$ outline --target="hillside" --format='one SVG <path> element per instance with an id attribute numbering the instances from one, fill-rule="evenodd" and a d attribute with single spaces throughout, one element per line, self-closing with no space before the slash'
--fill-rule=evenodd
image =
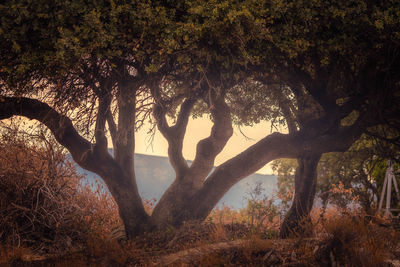
<path id="1" fill-rule="evenodd" d="M 173 181 L 174 177 L 174 172 L 167 157 L 146 155 L 144 154 L 135 154 L 135 171 L 140 195 L 145 199 L 154 199 L 159 200 L 163 193 Z M 236 209 L 244 208 L 247 202 L 245 200 L 246 194 L 256 182 L 260 181 L 265 189 L 265 193 L 268 197 L 272 196 L 274 189 L 276 189 L 277 180 L 277 176 L 273 175 L 253 174 L 238 183 L 228 191 L 224 197 L 220 200 L 219 204 L 226 203 L 224 204 Z M 87 175 L 83 183 L 86 184 L 90 184 L 99 179 L 97 175 L 81 168 L 77 165 L 77 170 L 81 173 Z M 192 164 L 189 160 L 188 164 Z M 109 153 L 112 153 L 111 148 Z"/>

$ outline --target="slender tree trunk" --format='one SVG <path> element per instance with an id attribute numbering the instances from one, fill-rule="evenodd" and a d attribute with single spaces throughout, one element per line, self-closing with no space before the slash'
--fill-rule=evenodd
<path id="1" fill-rule="evenodd" d="M 306 156 L 298 158 L 298 167 L 295 174 L 295 193 L 292 205 L 287 214 L 281 226 L 280 234 L 281 238 L 286 238 L 294 234 L 307 234 L 307 225 L 310 221 L 309 214 L 312 208 L 316 190 L 317 172 L 317 166 L 321 155 L 316 155 Z"/>
<path id="2" fill-rule="evenodd" d="M 135 87 L 132 88 L 121 80 L 118 86 L 117 102 L 118 110 L 118 126 L 114 134 L 113 143 L 115 144 L 114 151 L 114 160 L 117 166 L 116 169 L 119 172 L 111 175 L 113 179 L 111 179 L 112 184 L 107 184 L 114 198 L 118 205 L 120 215 L 125 227 L 126 234 L 128 238 L 136 236 L 144 232 L 151 231 L 153 227 L 150 216 L 145 212 L 141 197 L 140 197 L 136 181 L 134 166 L 135 136 L 136 106 Z M 112 125 L 111 121 L 108 125 Z"/>
<path id="3" fill-rule="evenodd" d="M 74 158 L 78 162 L 80 166 L 90 171 L 97 173 L 103 180 L 117 204 L 120 216 L 124 224 L 127 236 L 129 238 L 136 236 L 152 229 L 152 224 L 149 215 L 145 212 L 140 195 L 139 194 L 134 175 L 131 171 L 124 170 L 106 150 L 99 151 L 94 148 L 94 150 L 89 150 L 89 152 L 80 158 L 80 162 Z"/>
<path id="4" fill-rule="evenodd" d="M 143 207 L 141 198 L 140 197 L 136 185 L 131 182 L 132 180 L 127 177 L 124 182 L 112 190 L 112 194 L 118 206 L 120 216 L 124 224 L 125 229 L 127 237 L 130 238 L 134 237 L 143 233 L 151 231 L 153 228 L 149 215 L 146 213 Z"/>

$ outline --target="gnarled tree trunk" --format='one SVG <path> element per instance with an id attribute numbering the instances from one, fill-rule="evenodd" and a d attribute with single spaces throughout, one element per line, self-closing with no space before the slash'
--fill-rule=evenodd
<path id="1" fill-rule="evenodd" d="M 126 234 L 128 238 L 136 236 L 144 232 L 152 231 L 153 226 L 149 215 L 145 212 L 140 195 L 139 194 L 134 175 L 129 175 L 129 172 L 123 170 L 120 166 L 121 164 L 116 163 L 114 159 L 108 154 L 109 160 L 96 161 L 92 170 L 101 175 L 117 204 L 119 213 L 125 228 Z"/>
<path id="2" fill-rule="evenodd" d="M 0 120 L 9 118 L 15 115 L 24 116 L 30 119 L 35 119 L 41 122 L 49 128 L 58 142 L 69 150 L 75 162 L 85 169 L 93 172 L 97 174 L 103 179 L 116 202 L 128 237 L 132 237 L 137 235 L 144 231 L 151 230 L 152 225 L 150 221 L 150 217 L 145 212 L 138 190 L 133 169 L 134 137 L 134 124 L 128 119 L 132 116 L 134 109 L 134 102 L 130 103 L 129 102 L 121 103 L 122 106 L 127 108 L 120 113 L 120 120 L 126 119 L 125 127 L 114 133 L 117 137 L 114 142 L 118 148 L 116 148 L 116 157 L 113 158 L 107 151 L 107 140 L 104 135 L 105 116 L 109 105 L 105 102 L 100 102 L 99 107 L 99 115 L 96 125 L 95 143 L 90 143 L 80 135 L 73 126 L 72 121 L 68 118 L 62 115 L 46 104 L 34 99 L 19 97 L 7 97 L 0 104 Z"/>
<path id="3" fill-rule="evenodd" d="M 322 134 L 315 138 L 307 138 L 300 132 L 292 134 L 274 133 L 264 138 L 238 155 L 219 166 L 208 176 L 213 167 L 215 158 L 223 148 L 232 134 L 231 116 L 223 98 L 213 97 L 210 107 L 214 122 L 210 136 L 200 141 L 198 145 L 195 159 L 189 168 L 183 157 L 182 150 L 183 139 L 190 112 L 196 99 L 185 99 L 175 125 L 170 126 L 166 123 L 165 110 L 161 110 L 157 119 L 158 127 L 169 143 L 169 155 L 171 163 L 176 172 L 176 180 L 166 192 L 154 210 L 152 216 L 147 215 L 141 201 L 135 179 L 133 159 L 134 147 L 134 127 L 135 105 L 130 92 L 121 88 L 118 98 L 119 113 L 117 126 L 110 115 L 107 100 L 100 101 L 94 144 L 83 138 L 72 125 L 72 121 L 44 103 L 37 100 L 21 97 L 3 97 L 0 103 L 0 120 L 17 115 L 40 121 L 50 129 L 59 143 L 69 150 L 74 160 L 83 168 L 96 173 L 104 180 L 118 206 L 128 237 L 133 237 L 143 232 L 170 225 L 178 226 L 186 220 L 203 220 L 231 187 L 242 179 L 253 173 L 272 160 L 284 157 L 292 157 L 299 158 L 299 168 L 296 174 L 296 193 L 295 204 L 290 213 L 284 229 L 292 229 L 289 223 L 297 220 L 301 214 L 307 214 L 311 208 L 315 189 L 315 169 L 321 153 L 332 151 L 345 151 L 360 136 L 362 128 L 356 125 L 342 127 L 334 134 Z M 114 158 L 107 152 L 107 140 L 104 134 L 104 126 L 107 121 L 115 150 Z M 298 207 L 303 207 L 300 214 Z M 301 156 L 312 154 L 316 156 Z"/>
<path id="4" fill-rule="evenodd" d="M 176 173 L 176 178 L 174 182 L 166 191 L 153 211 L 152 218 L 153 222 L 160 228 L 170 225 L 177 227 L 187 220 L 196 220 L 195 213 L 197 207 L 192 205 L 198 191 L 202 188 L 207 177 L 214 165 L 214 161 L 216 157 L 222 150 L 233 133 L 231 115 L 228 107 L 223 97 L 212 94 L 209 104 L 214 123 L 209 136 L 198 143 L 196 150 L 196 156 L 190 167 L 184 159 L 182 153 L 183 140 L 191 110 L 196 102 L 196 98 L 186 99 L 181 106 L 175 126 L 169 126 L 165 119 L 166 111 L 162 107 L 162 100 L 158 99 L 160 103 L 155 106 L 155 116 L 157 120 L 158 128 L 167 140 L 169 145 L 168 152 L 170 161 Z"/>
<path id="5" fill-rule="evenodd" d="M 316 155 L 307 155 L 298 158 L 298 166 L 295 173 L 295 192 L 293 202 L 281 226 L 280 233 L 281 238 L 286 238 L 294 234 L 306 234 L 307 225 L 310 221 L 309 214 L 312 208 L 316 190 L 317 174 L 317 167 L 321 154 Z"/>

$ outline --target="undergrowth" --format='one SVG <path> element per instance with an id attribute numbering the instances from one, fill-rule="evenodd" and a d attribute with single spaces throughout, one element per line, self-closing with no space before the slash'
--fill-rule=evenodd
<path id="1" fill-rule="evenodd" d="M 163 231 L 148 233 L 129 241 L 124 238 L 123 228 L 115 201 L 99 186 L 93 185 L 83 186 L 73 164 L 68 161 L 60 149 L 51 142 L 35 145 L 26 142 L 23 138 L 3 134 L 0 146 L 0 250 L 0 265 L 13 265 L 24 262 L 47 265 L 70 266 L 90 265 L 97 266 L 152 266 L 165 256 L 193 248 L 206 251 L 189 263 L 177 258 L 172 265 L 233 266 L 381 266 L 396 253 L 399 236 L 383 219 L 369 216 L 357 211 L 350 212 L 333 208 L 328 210 L 312 210 L 312 220 L 302 227 L 313 234 L 305 239 L 300 232 L 294 239 L 278 240 L 280 218 L 271 200 L 252 198 L 246 208 L 238 211 L 226 206 L 215 208 L 205 222 L 187 222 L 181 227 L 177 229 L 171 227 Z M 151 213 L 155 200 L 144 201 L 147 213 Z M 207 250 L 212 244 L 217 249 L 219 244 L 224 244 L 228 248 Z M 236 246 L 228 246 L 235 240 L 244 240 Z"/>
<path id="2" fill-rule="evenodd" d="M 41 142 L 33 143 L 27 142 L 22 135 L 11 133 L 1 135 L 0 150 L 0 210 L 0 263 L 10 262 L 20 259 L 35 259 L 44 254 L 63 254 L 74 251 L 80 251 L 90 248 L 91 239 L 105 239 L 110 235 L 113 228 L 121 224 L 115 201 L 99 187 L 94 191 L 92 185 L 82 186 L 81 181 L 81 176 L 77 174 L 74 164 L 66 159 L 66 157 L 58 145 L 38 136 Z"/>

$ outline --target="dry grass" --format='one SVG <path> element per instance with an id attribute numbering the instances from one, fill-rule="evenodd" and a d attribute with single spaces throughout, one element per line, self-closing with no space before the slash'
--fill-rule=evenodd
<path id="1" fill-rule="evenodd" d="M 399 233 L 389 226 L 382 223 L 384 221 L 380 218 L 372 218 L 360 212 L 346 213 L 339 214 L 334 208 L 326 213 L 323 220 L 314 229 L 315 235 L 320 237 L 322 241 L 326 242 L 326 247 L 334 256 L 337 264 L 344 266 L 384 266 L 386 261 L 394 251 L 399 240 Z"/>
<path id="2" fill-rule="evenodd" d="M 225 251 L 216 251 L 205 256 L 195 263 L 204 266 L 235 266 L 239 265 L 246 266 L 347 266 L 388 266 L 388 260 L 396 257 L 396 248 L 399 242 L 400 234 L 388 225 L 383 224 L 381 218 L 373 218 L 357 211 L 350 212 L 333 208 L 321 215 L 320 210 L 313 210 L 312 215 L 313 224 L 310 222 L 304 223 L 303 228 L 312 233 L 311 237 L 305 238 L 299 233 L 296 238 L 285 240 L 273 239 L 262 239 L 260 234 L 253 236 L 247 237 L 250 241 L 246 246 L 233 248 Z"/>
<path id="3" fill-rule="evenodd" d="M 281 240 L 277 239 L 279 216 L 266 220 L 266 212 L 261 216 L 253 216 L 257 210 L 245 210 L 237 211 L 225 206 L 219 209 L 214 210 L 205 223 L 195 222 L 188 222 L 178 229 L 171 228 L 160 232 L 148 233 L 129 242 L 117 237 L 123 228 L 118 215 L 117 207 L 112 198 L 99 187 L 94 192 L 92 187 L 82 187 L 74 168 L 54 146 L 35 147 L 20 140 L 12 139 L 1 141 L 0 171 L 0 265 L 16 265 L 24 263 L 53 266 L 79 266 L 83 265 L 102 266 L 151 266 L 167 255 L 185 255 L 184 261 L 171 261 L 173 266 L 189 265 L 216 266 L 330 266 L 384 266 L 386 260 L 393 256 L 400 235 L 377 218 L 371 220 L 364 214 L 335 209 L 328 210 L 321 215 L 321 211 L 315 209 L 312 213 L 312 222 L 303 226 L 313 235 L 309 238 L 302 238 L 300 233 L 296 239 Z M 147 211 L 151 214 L 154 200 L 144 202 Z M 265 210 L 261 205 L 257 205 L 260 209 Z M 260 217 L 260 221 L 253 220 Z"/>
<path id="4" fill-rule="evenodd" d="M 108 266 L 151 266 L 161 258 L 167 259 L 171 266 L 189 266 L 193 265 L 202 266 L 330 266 L 334 264 L 338 266 L 385 266 L 385 262 L 395 248 L 399 236 L 392 229 L 383 227 L 374 222 L 368 221 L 359 214 L 351 214 L 339 215 L 333 211 L 328 211 L 324 220 L 314 227 L 313 238 L 296 238 L 287 240 L 269 239 L 253 234 L 244 224 L 233 224 L 189 223 L 178 229 L 148 234 L 128 243 L 108 238 L 97 230 L 88 235 L 84 250 L 66 257 L 59 257 L 56 263 L 68 265 L 71 258 L 77 263 Z M 28 250 L 21 248 L 6 256 L 11 260 L 29 260 L 26 255 L 32 252 Z M 2 250 L 3 255 L 8 252 Z"/>
<path id="5" fill-rule="evenodd" d="M 0 159 L 0 240 L 4 243 L 15 247 L 28 246 L 37 251 L 51 252 L 50 249 L 63 250 L 80 239 L 80 231 L 75 226 L 82 223 L 76 219 L 81 212 L 82 207 L 75 201 L 79 179 L 72 167 L 61 155 L 33 147 L 27 147 L 23 142 L 0 145 L 1 154 Z M 72 205 L 66 205 L 70 200 Z"/>
<path id="6" fill-rule="evenodd" d="M 80 183 L 81 177 L 77 174 L 74 166 L 54 143 L 46 142 L 33 145 L 26 142 L 21 136 L 9 135 L 3 135 L 0 144 L 0 203 L 0 253 L 2 262 L 13 262 L 19 260 L 37 260 L 52 254 L 62 254 L 88 249 L 92 237 L 105 239 L 110 235 L 112 228 L 121 223 L 118 214 L 115 203 L 108 194 L 102 194 L 100 188 L 95 192 L 88 187 L 82 187 Z"/>

